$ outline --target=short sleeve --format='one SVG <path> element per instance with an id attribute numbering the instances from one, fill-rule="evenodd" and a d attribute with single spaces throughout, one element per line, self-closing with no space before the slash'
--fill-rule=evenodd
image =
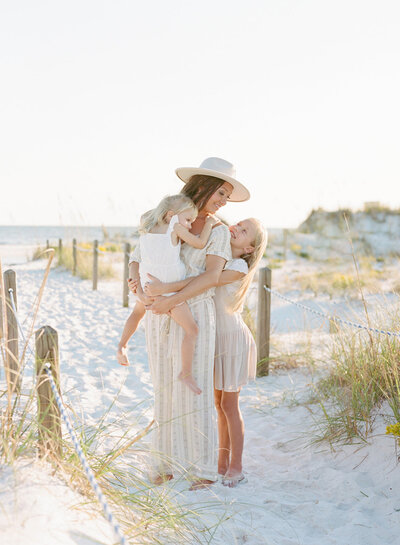
<path id="1" fill-rule="evenodd" d="M 248 273 L 248 266 L 245 260 L 240 258 L 236 258 L 238 259 L 233 259 L 227 262 L 225 266 L 224 270 L 231 270 L 246 274 Z"/>
<path id="2" fill-rule="evenodd" d="M 137 245 L 131 253 L 129 260 L 129 264 L 133 263 L 131 262 L 136 262 L 140 263 L 141 261 L 141 256 L 139 240 L 137 244 Z"/>
<path id="3" fill-rule="evenodd" d="M 229 229 L 224 225 L 220 225 L 214 228 L 213 228 L 206 247 L 206 255 L 214 255 L 219 256 L 228 261 L 232 259 L 231 247 L 230 243 L 231 237 Z"/>

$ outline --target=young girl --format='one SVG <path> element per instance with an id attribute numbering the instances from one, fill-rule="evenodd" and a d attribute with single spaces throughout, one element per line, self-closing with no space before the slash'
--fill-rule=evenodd
<path id="1" fill-rule="evenodd" d="M 265 250 L 267 239 L 265 230 L 257 219 L 246 219 L 230 227 L 231 237 L 232 260 L 227 262 L 219 282 L 214 299 L 216 308 L 216 346 L 214 375 L 215 401 L 218 417 L 219 450 L 218 463 L 218 473 L 223 475 L 222 483 L 232 488 L 245 481 L 242 471 L 242 458 L 244 439 L 244 424 L 239 405 L 239 396 L 241 387 L 246 384 L 249 378 L 254 379 L 256 372 L 257 354 L 256 347 L 252 334 L 244 322 L 241 315 L 244 299 Z"/>
<path id="2" fill-rule="evenodd" d="M 144 294 L 142 287 L 148 279 L 149 273 L 166 282 L 181 280 L 185 278 L 185 267 L 180 258 L 181 240 L 196 248 L 204 248 L 211 233 L 212 227 L 218 222 L 212 216 L 208 217 L 200 236 L 195 236 L 189 232 L 192 223 L 198 215 L 198 211 L 192 200 L 182 194 L 165 197 L 156 208 L 144 214 L 141 219 L 139 244 L 141 253 L 141 261 L 139 270 L 140 278 L 136 291 L 138 298 L 134 308 L 125 325 L 117 351 L 117 361 L 122 365 L 129 365 L 126 350 L 126 346 L 129 339 L 136 330 L 146 311 L 146 304 L 151 304 L 152 300 Z M 184 335 L 182 343 L 182 369 L 177 377 L 196 394 L 202 393 L 192 375 L 192 362 L 198 329 L 187 302 L 177 306 L 171 310 L 171 316 L 184 330 Z"/>
<path id="3" fill-rule="evenodd" d="M 219 451 L 218 462 L 218 473 L 223 475 L 222 483 L 232 488 L 245 481 L 242 471 L 242 458 L 244 439 L 244 424 L 239 405 L 240 388 L 250 379 L 255 378 L 257 356 L 255 343 L 250 331 L 241 317 L 241 313 L 245 297 L 266 247 L 267 237 L 264 227 L 258 220 L 250 218 L 230 227 L 231 239 L 232 260 L 227 262 L 219 280 L 214 298 L 216 310 L 216 343 L 214 377 L 214 395 L 218 418 Z M 186 286 L 193 278 L 188 278 L 179 282 L 165 284 L 150 275 L 151 283 L 145 283 L 145 293 L 152 297 L 179 290 Z"/>

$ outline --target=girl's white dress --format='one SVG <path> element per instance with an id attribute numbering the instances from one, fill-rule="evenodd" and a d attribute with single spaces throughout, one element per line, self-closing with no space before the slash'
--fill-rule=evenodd
<path id="1" fill-rule="evenodd" d="M 184 264 L 180 258 L 181 242 L 179 241 L 175 247 L 172 243 L 171 234 L 175 224 L 179 221 L 176 215 L 171 218 L 166 234 L 147 233 L 142 234 L 139 239 L 141 261 L 139 265 L 139 271 L 142 288 L 149 279 L 147 275 L 149 273 L 156 277 L 163 282 L 171 282 L 184 279 L 186 275 L 186 269 Z"/>
<path id="2" fill-rule="evenodd" d="M 242 308 L 235 312 L 231 311 L 229 307 L 231 300 L 240 286 L 240 280 L 217 288 L 214 298 L 216 310 L 216 343 L 214 377 L 214 385 L 216 389 L 231 392 L 236 392 L 251 379 L 255 379 L 257 353 L 254 338 L 241 316 Z M 234 270 L 247 274 L 248 270 L 247 262 L 240 258 L 231 260 L 226 263 L 225 270 Z"/>

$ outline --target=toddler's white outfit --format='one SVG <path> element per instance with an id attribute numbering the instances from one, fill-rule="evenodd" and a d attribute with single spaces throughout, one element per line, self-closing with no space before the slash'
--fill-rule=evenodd
<path id="1" fill-rule="evenodd" d="M 255 379 L 257 353 L 254 338 L 241 316 L 242 308 L 235 312 L 231 311 L 229 307 L 232 298 L 240 287 L 240 280 L 223 286 L 216 288 L 214 299 L 216 310 L 216 339 L 214 381 L 215 389 L 230 392 L 236 392 L 251 379 Z M 233 270 L 248 274 L 248 266 L 245 260 L 239 258 L 230 260 L 226 263 L 225 270 Z"/>
<path id="2" fill-rule="evenodd" d="M 171 219 L 166 233 L 162 234 L 152 233 L 146 233 L 141 235 L 139 239 L 140 252 L 141 260 L 139 266 L 139 271 L 142 288 L 149 279 L 147 273 L 151 274 L 163 282 L 169 282 L 178 281 L 184 279 L 186 275 L 186 268 L 180 257 L 181 244 L 180 239 L 175 247 L 172 243 L 171 234 L 175 224 L 179 222 L 178 216 L 174 215 Z"/>

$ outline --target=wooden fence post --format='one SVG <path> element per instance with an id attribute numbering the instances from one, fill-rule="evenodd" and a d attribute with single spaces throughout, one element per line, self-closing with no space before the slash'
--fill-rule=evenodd
<path id="1" fill-rule="evenodd" d="M 59 238 L 58 243 L 58 251 L 59 257 L 58 255 L 59 262 L 62 262 L 62 255 L 63 249 L 62 240 L 63 239 Z"/>
<path id="2" fill-rule="evenodd" d="M 131 249 L 131 247 L 130 243 L 126 243 L 125 246 L 124 262 L 123 285 L 123 307 L 128 307 L 129 305 L 129 288 L 127 282 L 127 281 L 129 277 L 129 261 Z"/>
<path id="3" fill-rule="evenodd" d="M 98 248 L 98 241 L 94 239 L 93 248 L 93 290 L 97 290 L 98 274 L 98 253 L 99 255 Z"/>
<path id="4" fill-rule="evenodd" d="M 287 249 L 288 235 L 288 231 L 287 229 L 283 229 L 283 258 L 286 262 L 287 256 Z"/>
<path id="5" fill-rule="evenodd" d="M 267 267 L 259 269 L 258 294 L 257 323 L 257 357 L 258 363 L 257 372 L 257 376 L 264 376 L 269 374 L 270 333 L 271 303 L 271 294 L 264 289 L 264 285 L 269 288 L 271 288 L 271 270 Z"/>
<path id="6" fill-rule="evenodd" d="M 12 307 L 10 289 L 13 289 L 13 297 L 16 309 L 17 309 L 17 300 L 16 277 L 15 271 L 10 269 L 4 272 L 4 284 L 6 304 L 7 335 L 6 339 L 6 365 L 8 370 L 11 388 L 12 392 L 20 390 L 21 383 L 20 368 L 18 345 L 18 323 Z"/>
<path id="7" fill-rule="evenodd" d="M 38 423 L 39 435 L 38 439 L 39 455 L 43 456 L 47 453 L 51 455 L 60 457 L 62 454 L 62 436 L 60 416 L 60 412 L 51 389 L 50 381 L 44 368 L 46 363 L 50 364 L 50 370 L 59 392 L 60 388 L 58 336 L 57 331 L 49 326 L 44 326 L 37 330 L 35 335 L 36 347 L 36 365 L 37 387 L 38 417 Z"/>
<path id="8" fill-rule="evenodd" d="M 73 268 L 72 273 L 75 277 L 76 274 L 77 266 L 77 242 L 75 238 L 74 238 L 72 242 L 73 256 Z"/>
<path id="9" fill-rule="evenodd" d="M 49 240 L 46 240 L 46 249 L 49 249 L 50 247 Z"/>

